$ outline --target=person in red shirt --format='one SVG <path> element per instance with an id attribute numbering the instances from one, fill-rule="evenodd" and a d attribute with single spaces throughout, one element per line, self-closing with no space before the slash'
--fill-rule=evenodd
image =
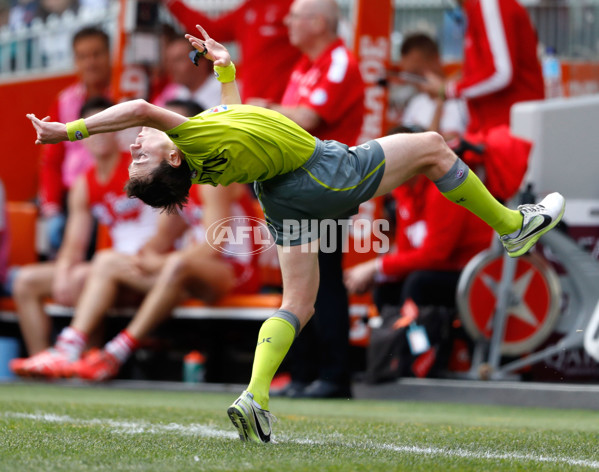
<path id="1" fill-rule="evenodd" d="M 462 76 L 460 80 L 444 82 L 439 76 L 430 75 L 423 89 L 433 95 L 440 95 L 445 98 L 463 98 L 467 100 L 470 115 L 469 132 L 485 132 L 496 126 L 509 125 L 510 109 L 516 102 L 544 99 L 544 85 L 541 66 L 537 54 L 538 38 L 527 12 L 516 0 L 458 0 L 459 4 L 463 7 L 467 20 L 464 42 L 464 56 Z"/>
<path id="2" fill-rule="evenodd" d="M 380 310 L 385 304 L 401 305 L 409 297 L 418 305 L 435 304 L 449 306 L 455 305 L 455 293 L 460 272 L 469 260 L 476 254 L 489 246 L 493 234 L 486 225 L 467 211 L 444 198 L 432 182 L 419 176 L 412 179 L 392 192 L 396 205 L 396 247 L 392 252 L 350 268 L 344 274 L 345 284 L 350 292 L 359 293 L 368 290 L 373 284 L 377 285 L 375 300 Z"/>
<path id="3" fill-rule="evenodd" d="M 241 95 L 244 102 L 249 97 L 261 97 L 274 101 L 280 101 L 286 88 L 289 76 L 295 64 L 301 55 L 300 51 L 290 44 L 286 26 L 283 21 L 293 0 L 246 0 L 234 9 L 215 19 L 187 6 L 183 0 L 164 0 L 168 9 L 182 25 L 187 33 L 196 33 L 196 25 L 200 24 L 223 41 L 234 41 L 239 45 L 240 61 L 238 68 Z M 264 60 L 264 54 L 268 54 L 268 60 Z"/>
<path id="4" fill-rule="evenodd" d="M 51 321 L 42 308 L 45 297 L 52 297 L 55 302 L 63 305 L 72 306 L 76 303 L 89 272 L 90 263 L 84 260 L 92 234 L 94 216 L 109 228 L 114 249 L 121 254 L 134 254 L 155 231 L 158 212 L 139 200 L 128 198 L 123 188 L 128 179 L 128 168 L 131 161 L 130 154 L 119 151 L 118 133 L 109 133 L 83 143 L 96 160 L 94 166 L 75 180 L 68 197 L 68 215 L 64 239 L 60 247 L 56 260 L 27 265 L 19 269 L 14 280 L 13 295 L 16 305 L 19 323 L 29 356 L 34 355 L 50 346 Z M 97 97 L 86 101 L 80 112 L 85 117 L 109 107 L 111 103 L 105 99 Z"/>
<path id="5" fill-rule="evenodd" d="M 248 98 L 248 103 L 278 111 L 292 120 L 322 140 L 334 140 L 356 146 L 361 130 L 364 113 L 364 85 L 356 59 L 338 36 L 339 8 L 334 0 L 295 0 L 285 20 L 289 30 L 290 42 L 302 52 L 303 56 L 294 68 L 280 104 L 265 97 Z M 294 397 L 351 397 L 349 365 L 349 321 L 347 293 L 343 284 L 341 231 L 336 231 L 336 252 L 319 252 L 320 285 L 315 305 L 315 320 L 306 326 L 291 351 L 290 360 L 292 381 L 284 390 L 274 393 Z M 314 346 L 320 346 L 316 353 Z"/>
<path id="6" fill-rule="evenodd" d="M 95 27 L 86 27 L 75 33 L 72 44 L 75 69 L 78 81 L 61 91 L 48 113 L 52 120 L 71 121 L 78 118 L 82 106 L 89 99 L 97 96 L 108 97 L 111 73 L 109 37 L 104 31 Z M 77 177 L 89 169 L 94 163 L 93 157 L 81 142 L 68 142 L 53 146 L 43 146 L 40 165 L 40 185 L 39 192 L 41 213 L 48 223 L 48 235 L 50 246 L 50 255 L 57 250 L 62 239 L 62 229 L 65 221 L 66 195 Z"/>
<path id="7" fill-rule="evenodd" d="M 339 19 L 338 7 L 334 1 L 295 0 L 285 21 L 289 29 L 290 42 L 304 54 L 293 70 L 281 102 L 277 103 L 263 96 L 258 96 L 248 99 L 248 103 L 275 110 L 291 119 L 320 139 L 333 139 L 352 146 L 358 144 L 357 140 L 360 134 L 364 112 L 364 86 L 357 60 L 337 35 L 337 26 Z"/>
<path id="8" fill-rule="evenodd" d="M 224 187 L 197 186 L 190 194 L 188 203 L 177 214 L 162 213 L 155 228 L 145 229 L 146 237 L 139 243 L 138 229 L 134 224 L 112 236 L 116 244 L 128 234 L 130 240 L 139 247 L 139 251 L 123 251 L 116 245 L 95 255 L 76 305 L 73 320 L 60 334 L 55 345 L 27 359 L 18 359 L 10 365 L 17 374 L 50 377 L 79 376 L 87 380 L 100 381 L 116 376 L 124 363 L 145 337 L 168 316 L 180 301 L 191 296 L 196 296 L 210 303 L 231 292 L 244 294 L 257 292 L 260 288 L 259 253 L 252 237 L 235 242 L 215 242 L 208 229 L 219 221 L 228 218 L 231 233 L 236 235 L 240 225 L 251 225 L 257 220 L 252 195 L 247 187 L 239 183 Z M 91 335 L 95 333 L 105 314 L 116 303 L 141 305 L 138 311 L 126 328 L 100 350 L 94 350 L 82 357 L 83 352 Z M 175 100 L 167 103 L 168 109 L 193 117 L 198 106 L 193 102 Z M 103 187 L 90 184 L 90 199 L 101 200 Z M 120 202 L 120 208 L 140 206 L 140 200 L 127 198 Z M 108 224 L 114 211 L 106 207 L 100 220 Z M 131 159 L 129 155 L 118 175 L 128 176 L 127 169 Z M 120 179 L 115 183 L 122 194 L 124 181 Z"/>

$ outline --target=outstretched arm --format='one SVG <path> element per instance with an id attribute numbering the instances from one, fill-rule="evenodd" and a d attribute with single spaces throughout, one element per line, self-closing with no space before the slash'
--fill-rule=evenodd
<path id="1" fill-rule="evenodd" d="M 185 36 L 196 50 L 207 59 L 213 61 L 216 70 L 218 68 L 225 69 L 229 69 L 233 71 L 232 78 L 227 78 L 222 76 L 218 78 L 221 83 L 221 104 L 241 104 L 241 98 L 235 81 L 234 66 L 231 60 L 228 50 L 221 44 L 210 38 L 208 34 L 200 25 L 196 25 L 196 27 L 204 39 L 200 39 L 187 33 Z"/>
<path id="2" fill-rule="evenodd" d="M 132 127 L 146 126 L 166 131 L 186 122 L 187 118 L 176 113 L 151 104 L 144 100 L 138 99 L 118 104 L 89 117 L 84 120 L 85 126 L 90 135 L 95 134 L 118 131 Z M 58 122 L 50 122 L 48 116 L 40 120 L 33 114 L 26 115 L 31 121 L 37 133 L 36 144 L 52 144 L 69 140 L 66 124 Z"/>

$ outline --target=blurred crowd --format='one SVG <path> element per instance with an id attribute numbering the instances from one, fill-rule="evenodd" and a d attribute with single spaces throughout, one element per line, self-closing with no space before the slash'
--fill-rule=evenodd
<path id="1" fill-rule="evenodd" d="M 137 201 L 128 200 L 122 188 L 127 178 L 128 150 L 140 130 L 118 135 L 98 135 L 82 141 L 42 147 L 39 204 L 47 239 L 45 261 L 13 270 L 4 290 L 14 298 L 27 356 L 14 361 L 11 369 L 22 376 L 79 377 L 95 381 L 113 378 L 136 349 L 182 300 L 193 297 L 212 303 L 230 293 L 256 293 L 260 291 L 258 257 L 224 256 L 206 243 L 205 228 L 227 216 L 257 216 L 251 188 L 239 184 L 225 188 L 193 188 L 189 204 L 179 215 L 159 214 Z M 364 88 L 359 64 L 338 33 L 340 11 L 334 0 L 248 0 L 217 18 L 178 0 L 167 0 L 161 4 L 176 21 L 160 27 L 159 62 L 149 73 L 148 101 L 191 117 L 220 103 L 220 87 L 207 60 L 194 65 L 189 56 L 192 48 L 182 35 L 200 24 L 217 40 L 237 44 L 240 88 L 244 102 L 281 112 L 321 139 L 332 139 L 356 146 L 364 114 Z M 320 255 L 321 283 L 315 315 L 292 349 L 287 367 L 292 381 L 275 393 L 292 397 L 350 397 L 352 369 L 349 359 L 349 296 L 371 292 L 379 313 L 390 308 L 405 317 L 406 307 L 442 306 L 455 308 L 455 292 L 459 275 L 470 258 L 491 244 L 491 231 L 469 213 L 445 200 L 430 181 L 416 177 L 384 198 L 385 217 L 393 223 L 391 251 L 343 270 L 342 243 L 334 253 Z M 543 97 L 543 80 L 536 53 L 536 35 L 525 10 L 514 0 L 497 1 L 499 12 L 484 12 L 476 0 L 458 1 L 467 17 L 463 66 L 459 77 L 447 77 L 440 57 L 437 39 L 422 31 L 403 32 L 399 66 L 387 82 L 411 91 L 406 106 L 395 115 L 402 118 L 389 133 L 437 131 L 488 178 L 496 171 L 476 152 L 459 147 L 465 138 L 480 144 L 485 153 L 487 136 L 508 125 L 510 106 L 519 101 Z M 111 66 L 111 37 L 99 27 L 80 28 L 71 43 L 77 81 L 60 93 L 48 113 L 53 120 L 69 122 L 106 108 L 114 102 Z M 3 22 L 13 25 L 30 23 L 35 18 L 82 8 L 105 8 L 106 0 L 16 0 L 0 2 Z M 102 318 L 114 304 L 137 306 L 136 314 L 127 326 L 105 345 L 98 329 Z M 43 305 L 47 298 L 76 309 L 72 322 L 55 338 Z M 0 277 L 4 277 L 8 231 L 0 212 Z M 109 228 L 112 247 L 97 251 L 97 225 Z"/>

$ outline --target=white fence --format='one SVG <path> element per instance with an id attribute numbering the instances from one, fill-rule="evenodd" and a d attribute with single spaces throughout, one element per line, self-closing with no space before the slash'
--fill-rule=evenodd
<path id="1" fill-rule="evenodd" d="M 0 28 L 0 82 L 43 73 L 57 73 L 72 70 L 71 39 L 74 33 L 84 25 L 101 25 L 112 37 L 116 31 L 119 6 L 117 0 L 109 0 L 106 8 L 81 8 L 77 13 L 67 12 L 60 17 L 50 15 L 45 22 L 36 18 L 29 26 L 13 27 L 5 26 Z M 587 60 L 599 60 L 599 0 L 521 0 L 528 10 L 539 34 L 542 45 L 555 47 L 559 56 L 566 58 L 581 58 Z M 450 60 L 461 59 L 461 43 L 464 24 L 459 14 L 451 7 L 453 3 L 447 0 L 395 0 L 395 18 L 393 40 L 395 55 L 403 33 L 416 30 L 425 30 L 439 38 L 444 58 Z M 186 0 L 190 6 L 201 8 L 209 14 L 216 14 L 234 7 L 244 0 Z M 347 18 L 352 18 L 355 0 L 338 0 Z M 161 20 L 173 21 L 162 8 Z M 128 1 L 128 5 L 135 6 L 135 1 Z"/>

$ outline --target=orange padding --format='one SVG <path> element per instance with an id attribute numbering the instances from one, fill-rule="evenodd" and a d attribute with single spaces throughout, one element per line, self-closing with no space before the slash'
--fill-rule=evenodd
<path id="1" fill-rule="evenodd" d="M 13 299 L 9 297 L 1 297 L 0 300 L 0 311 L 4 311 L 15 312 L 16 310 L 16 306 Z"/>
<path id="2" fill-rule="evenodd" d="M 36 250 L 35 240 L 38 211 L 35 204 L 28 202 L 23 202 L 7 201 L 7 213 L 10 236 L 10 246 L 9 265 L 23 265 L 37 262 L 38 258 Z"/>

